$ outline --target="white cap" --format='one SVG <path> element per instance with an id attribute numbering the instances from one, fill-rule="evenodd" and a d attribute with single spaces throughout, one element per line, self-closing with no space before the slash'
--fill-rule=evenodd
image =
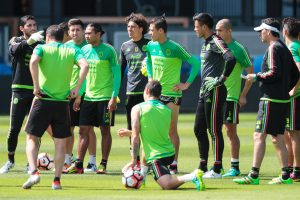
<path id="1" fill-rule="evenodd" d="M 259 26 L 254 28 L 254 30 L 258 32 L 263 30 L 264 29 L 270 30 L 275 32 L 280 33 L 280 31 L 275 27 L 268 25 L 264 23 L 263 23 Z"/>

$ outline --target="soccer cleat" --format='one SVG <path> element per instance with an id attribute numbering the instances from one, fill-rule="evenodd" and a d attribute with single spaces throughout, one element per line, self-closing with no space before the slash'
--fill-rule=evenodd
<path id="1" fill-rule="evenodd" d="M 70 163 L 75 163 L 75 162 L 77 159 L 72 153 L 71 157 L 70 161 L 72 162 Z"/>
<path id="2" fill-rule="evenodd" d="M 30 175 L 31 173 L 31 171 L 29 163 L 27 163 L 25 169 L 25 171 L 28 172 L 26 173 Z"/>
<path id="3" fill-rule="evenodd" d="M 107 170 L 106 172 L 106 166 L 102 164 L 100 164 L 96 172 L 98 174 L 106 174 Z"/>
<path id="4" fill-rule="evenodd" d="M 170 167 L 169 168 L 170 174 L 175 175 L 173 174 L 178 174 L 178 171 L 177 164 L 172 164 L 168 166 Z"/>
<path id="5" fill-rule="evenodd" d="M 206 188 L 202 178 L 204 173 L 203 172 L 202 170 L 198 169 L 196 169 L 193 173 L 195 174 L 195 178 L 191 181 L 195 184 L 197 190 L 200 191 L 204 191 Z"/>
<path id="6" fill-rule="evenodd" d="M 235 168 L 232 168 L 224 174 L 223 177 L 232 177 L 240 175 L 240 170 L 239 170 Z"/>
<path id="7" fill-rule="evenodd" d="M 249 185 L 259 185 L 260 179 L 258 178 L 253 178 L 249 175 L 246 176 L 242 178 L 239 178 L 233 179 L 233 182 L 240 184 Z"/>
<path id="8" fill-rule="evenodd" d="M 97 166 L 94 164 L 88 163 L 87 168 L 84 169 L 84 172 L 97 172 Z"/>
<path id="9" fill-rule="evenodd" d="M 13 168 L 15 164 L 9 161 L 7 161 L 2 167 L 0 170 L 0 174 L 8 173 L 9 170 Z"/>
<path id="10" fill-rule="evenodd" d="M 38 172 L 34 173 L 36 174 L 30 175 L 30 176 L 27 181 L 23 184 L 22 188 L 25 189 L 31 189 L 32 186 L 39 183 L 40 181 L 40 173 Z"/>
<path id="11" fill-rule="evenodd" d="M 282 177 L 280 176 L 276 178 L 274 178 L 269 182 L 267 183 L 271 185 L 280 184 L 293 184 L 293 179 L 291 178 L 285 179 L 287 180 L 282 179 Z"/>
<path id="12" fill-rule="evenodd" d="M 293 179 L 294 182 L 300 182 L 300 176 L 297 176 L 294 172 L 290 174 L 290 178 Z"/>
<path id="13" fill-rule="evenodd" d="M 53 190 L 57 190 L 62 189 L 60 181 L 53 181 L 52 184 L 52 188 Z"/>
<path id="14" fill-rule="evenodd" d="M 215 179 L 222 178 L 222 174 L 221 173 L 217 173 L 212 170 L 205 172 L 203 176 L 203 178 L 210 179 Z"/>
<path id="15" fill-rule="evenodd" d="M 68 169 L 71 165 L 69 165 L 66 163 L 64 163 L 63 170 L 63 171 Z M 55 171 L 54 169 L 53 171 Z"/>
<path id="16" fill-rule="evenodd" d="M 83 168 L 77 168 L 74 162 L 68 169 L 64 170 L 63 171 L 64 174 L 83 174 L 84 172 Z"/>

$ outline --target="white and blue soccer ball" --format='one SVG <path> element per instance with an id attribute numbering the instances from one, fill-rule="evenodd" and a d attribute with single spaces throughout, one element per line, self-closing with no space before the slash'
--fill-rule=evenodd
<path id="1" fill-rule="evenodd" d="M 54 161 L 52 157 L 51 158 L 50 154 L 46 153 L 41 153 L 38 155 L 37 162 L 37 166 L 39 170 L 51 170 L 54 166 Z"/>

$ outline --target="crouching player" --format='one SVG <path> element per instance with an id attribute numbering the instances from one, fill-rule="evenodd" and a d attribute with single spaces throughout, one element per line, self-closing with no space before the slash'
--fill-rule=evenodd
<path id="1" fill-rule="evenodd" d="M 144 96 L 145 102 L 136 105 L 132 108 L 131 115 L 132 123 L 131 121 L 132 129 L 131 137 L 132 151 L 132 160 L 125 168 L 132 168 L 136 165 L 139 148 L 140 138 L 142 143 L 147 164 L 152 170 L 155 181 L 160 185 L 162 189 L 168 190 L 175 189 L 186 182 L 192 181 L 195 184 L 198 191 L 205 190 L 205 186 L 202 179 L 203 172 L 201 170 L 197 169 L 191 173 L 181 176 L 174 176 L 170 174 L 168 167 L 174 159 L 175 153 L 175 149 L 170 139 L 169 135 L 170 123 L 171 125 L 172 110 L 158 100 L 161 94 L 161 84 L 157 81 L 151 81 L 147 83 L 144 92 Z M 122 129 L 117 133 L 121 136 L 130 135 L 130 131 Z"/>

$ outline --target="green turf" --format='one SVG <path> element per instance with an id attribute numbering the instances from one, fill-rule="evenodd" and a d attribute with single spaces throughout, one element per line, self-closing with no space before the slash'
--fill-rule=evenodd
<path id="1" fill-rule="evenodd" d="M 0 199 L 104 199 L 166 199 L 173 200 L 177 199 L 181 200 L 196 199 L 259 199 L 299 199 L 300 183 L 296 183 L 292 185 L 267 185 L 268 180 L 280 173 L 280 167 L 269 137 L 267 144 L 267 148 L 266 155 L 261 170 L 261 185 L 255 186 L 245 186 L 237 185 L 230 179 L 205 180 L 207 190 L 203 192 L 197 192 L 192 183 L 187 183 L 175 191 L 163 191 L 153 180 L 151 176 L 147 177 L 146 188 L 136 191 L 126 190 L 121 183 L 121 175 L 120 170 L 126 163 L 130 161 L 127 138 L 120 138 L 116 136 L 116 129 L 126 126 L 126 120 L 124 115 L 116 115 L 116 126 L 112 128 L 113 142 L 110 158 L 108 164 L 109 175 L 83 174 L 85 175 L 62 175 L 62 182 L 63 190 L 59 191 L 52 191 L 51 186 L 51 182 L 53 178 L 53 173 L 49 171 L 41 173 L 41 183 L 29 190 L 23 190 L 21 186 L 29 176 L 24 172 L 26 163 L 25 146 L 25 134 L 23 130 L 20 135 L 16 156 L 16 165 L 12 171 L 8 174 L 0 175 Z M 181 142 L 179 161 L 179 170 L 182 172 L 189 172 L 194 170 L 198 165 L 198 156 L 197 143 L 193 131 L 194 114 L 181 114 L 179 118 L 179 131 Z M 241 114 L 240 119 L 239 133 L 241 142 L 241 170 L 243 174 L 247 173 L 251 167 L 253 147 L 252 136 L 253 130 L 255 123 L 255 114 Z M 6 141 L 9 119 L 7 116 L 0 116 L 0 163 L 1 167 L 7 161 L 6 145 Z M 47 152 L 53 155 L 53 145 L 49 135 L 44 135 L 42 142 L 41 152 Z M 228 141 L 225 135 L 224 167 L 226 171 L 230 166 L 230 159 L 228 145 Z M 97 161 L 100 161 L 100 135 L 99 130 L 96 130 L 98 141 Z M 212 164 L 211 158 L 209 163 Z"/>

